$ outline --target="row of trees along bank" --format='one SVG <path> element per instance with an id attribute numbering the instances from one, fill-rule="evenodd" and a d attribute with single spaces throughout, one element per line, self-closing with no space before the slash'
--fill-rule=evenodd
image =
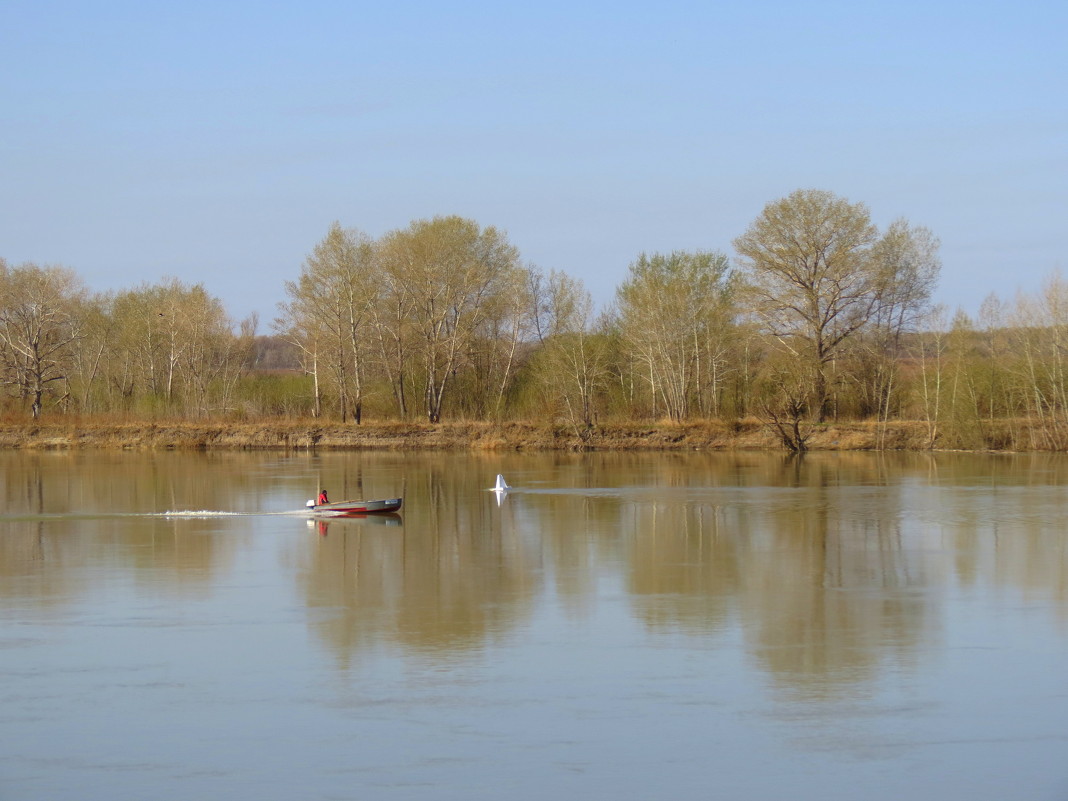
<path id="1" fill-rule="evenodd" d="M 213 417 L 312 416 L 359 422 L 369 416 L 380 419 L 539 419 L 567 425 L 585 436 L 601 421 L 761 417 L 778 432 L 785 447 L 802 451 L 814 427 L 830 419 L 923 420 L 932 444 L 983 448 L 1013 432 L 1011 421 L 1031 418 L 1032 447 L 1056 447 L 1068 432 L 1068 368 L 1061 359 L 1068 340 L 1068 299 L 1059 278 L 1051 278 L 1041 299 L 1020 298 L 1012 308 L 992 298 L 975 321 L 928 307 L 939 268 L 937 239 L 926 229 L 899 219 L 880 232 L 865 206 L 823 191 L 801 190 L 769 204 L 734 244 L 736 259 L 711 251 L 641 254 L 631 265 L 611 307 L 598 313 L 580 280 L 526 264 L 503 232 L 457 216 L 420 220 L 377 239 L 334 223 L 285 289 L 273 336 L 255 336 L 255 318 L 236 323 L 203 287 L 171 279 L 116 293 L 90 294 L 71 270 L 0 262 L 0 367 L 10 413 L 120 414 L 135 417 Z"/>

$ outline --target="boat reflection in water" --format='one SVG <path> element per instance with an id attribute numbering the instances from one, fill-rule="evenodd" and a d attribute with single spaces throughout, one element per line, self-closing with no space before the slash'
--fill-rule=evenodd
<path id="1" fill-rule="evenodd" d="M 332 523 L 337 523 L 344 529 L 356 524 L 360 525 L 369 524 L 377 526 L 397 527 L 401 526 L 402 516 L 396 513 L 386 513 L 356 514 L 337 514 L 309 519 L 307 525 L 309 529 L 316 529 L 321 536 L 326 536 Z"/>

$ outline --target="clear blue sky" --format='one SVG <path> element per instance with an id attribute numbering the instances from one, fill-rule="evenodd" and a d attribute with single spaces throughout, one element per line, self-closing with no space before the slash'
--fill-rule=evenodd
<path id="1" fill-rule="evenodd" d="M 304 259 L 334 219 L 377 236 L 420 218 L 455 213 L 505 230 L 527 261 L 583 279 L 599 303 L 610 300 L 639 252 L 705 248 L 726 251 L 767 203 L 799 188 L 822 188 L 867 205 L 880 228 L 900 215 L 932 229 L 942 240 L 943 269 L 937 300 L 973 313 L 987 294 L 1037 290 L 1051 270 L 1068 267 L 1068 2 L 836 2 L 662 3 L 338 2 L 66 2 L 5 0 L 0 7 L 0 251 L 9 263 L 63 264 L 76 270 L 92 289 L 125 288 L 171 275 L 207 286 L 237 318 L 258 310 L 263 331 Z"/>

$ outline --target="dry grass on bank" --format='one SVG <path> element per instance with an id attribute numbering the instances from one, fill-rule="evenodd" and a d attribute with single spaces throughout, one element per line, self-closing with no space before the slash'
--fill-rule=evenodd
<path id="1" fill-rule="evenodd" d="M 601 425 L 583 435 L 569 425 L 525 422 L 490 423 L 474 422 L 448 422 L 437 425 L 408 422 L 366 422 L 361 425 L 305 420 L 267 420 L 251 422 L 142 421 L 66 418 L 36 422 L 0 419 L 0 449 L 67 449 L 90 448 L 137 450 L 293 450 L 322 449 L 531 451 L 536 450 L 781 450 L 780 442 L 771 429 L 758 420 L 642 423 L 623 422 Z M 815 428 L 808 443 L 810 450 L 925 450 L 929 447 L 927 426 L 920 422 L 877 423 L 864 421 L 829 424 Z M 957 449 L 961 445 L 946 441 L 940 447 Z M 988 449 L 981 444 L 968 449 Z"/>

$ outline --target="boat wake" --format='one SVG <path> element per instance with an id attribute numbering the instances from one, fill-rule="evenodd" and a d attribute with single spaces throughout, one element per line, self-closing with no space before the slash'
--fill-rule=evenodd
<path id="1" fill-rule="evenodd" d="M 234 517 L 290 516 L 308 517 L 307 510 L 299 510 L 271 512 L 241 512 L 206 510 L 172 510 L 160 513 L 150 513 L 143 516 L 152 517 L 196 519 L 203 518 Z"/>
<path id="2" fill-rule="evenodd" d="M 175 517 L 188 518 L 205 518 L 222 517 L 251 516 L 246 513 L 223 511 L 201 510 L 173 510 L 164 512 L 147 514 L 146 516 L 153 517 L 162 517 L 171 518 Z"/>

